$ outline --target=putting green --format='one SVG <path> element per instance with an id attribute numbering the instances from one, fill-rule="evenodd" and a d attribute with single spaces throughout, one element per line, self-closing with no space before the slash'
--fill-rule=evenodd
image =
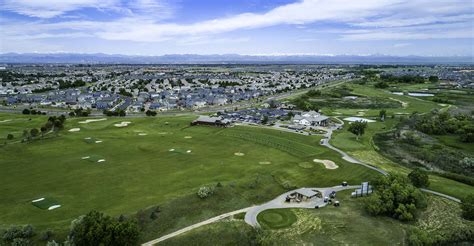
<path id="1" fill-rule="evenodd" d="M 271 210 L 266 210 L 262 212 L 257 215 L 257 219 L 260 224 L 263 228 L 274 229 L 281 229 L 289 227 L 298 220 L 295 214 L 289 209 L 269 209 Z"/>

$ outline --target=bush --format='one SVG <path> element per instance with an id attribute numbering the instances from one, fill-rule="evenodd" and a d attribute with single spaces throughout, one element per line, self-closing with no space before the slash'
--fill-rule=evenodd
<path id="1" fill-rule="evenodd" d="M 28 239 L 22 238 L 16 238 L 12 241 L 11 246 L 28 246 L 32 245 Z"/>
<path id="2" fill-rule="evenodd" d="M 407 175 L 413 185 L 417 187 L 428 187 L 429 185 L 429 179 L 428 174 L 424 171 L 420 169 L 416 169 Z"/>
<path id="3" fill-rule="evenodd" d="M 53 232 L 52 231 L 48 229 L 48 230 L 45 231 L 41 234 L 40 239 L 43 241 L 48 241 L 53 236 Z"/>
<path id="4" fill-rule="evenodd" d="M 205 186 L 201 187 L 200 187 L 197 193 L 198 196 L 202 199 L 204 199 L 211 196 L 213 194 L 214 190 L 212 188 Z"/>
<path id="5" fill-rule="evenodd" d="M 7 136 L 7 140 L 11 140 L 15 137 L 11 134 L 8 134 Z"/>
<path id="6" fill-rule="evenodd" d="M 474 220 L 474 195 L 470 195 L 463 199 L 461 206 L 462 212 L 462 217 L 468 220 Z"/>
<path id="7" fill-rule="evenodd" d="M 27 225 L 23 227 L 23 228 L 15 226 L 8 229 L 4 232 L 2 239 L 7 242 L 11 242 L 15 239 L 22 238 L 27 239 L 25 238 L 30 238 L 34 236 L 34 230 L 32 226 L 31 225 Z"/>

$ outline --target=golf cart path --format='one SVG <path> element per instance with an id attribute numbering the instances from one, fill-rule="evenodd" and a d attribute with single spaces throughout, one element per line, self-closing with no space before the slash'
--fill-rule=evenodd
<path id="1" fill-rule="evenodd" d="M 205 225 L 213 223 L 220 220 L 231 216 L 237 214 L 244 212 L 246 212 L 252 208 L 254 207 L 248 207 L 242 209 L 222 214 L 204 221 L 197 223 L 179 230 L 161 237 L 148 242 L 141 244 L 144 246 L 154 245 L 160 242 L 165 240 L 179 235 Z"/>
<path id="2" fill-rule="evenodd" d="M 371 165 L 363 162 L 352 157 L 345 152 L 331 145 L 329 142 L 331 138 L 334 129 L 336 129 L 343 126 L 344 123 L 345 122 L 336 117 L 342 123 L 328 129 L 327 133 L 325 134 L 326 138 L 322 140 L 322 145 L 331 149 L 341 154 L 343 159 L 349 162 L 361 165 L 373 170 L 374 170 L 386 176 L 389 174 L 385 171 L 381 169 Z M 461 204 L 461 200 L 457 198 L 438 192 L 427 189 L 421 188 L 420 190 L 424 192 L 443 197 L 450 200 L 454 201 Z"/>

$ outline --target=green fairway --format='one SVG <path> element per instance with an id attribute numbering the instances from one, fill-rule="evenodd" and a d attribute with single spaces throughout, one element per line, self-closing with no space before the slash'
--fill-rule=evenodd
<path id="1" fill-rule="evenodd" d="M 295 214 L 289 209 L 269 209 L 271 210 L 266 210 L 258 214 L 257 219 L 260 224 L 263 228 L 274 229 L 279 229 L 286 228 L 290 226 L 294 223 L 295 223 L 297 219 Z"/>
<path id="2" fill-rule="evenodd" d="M 283 132 L 253 127 L 234 127 L 226 129 L 209 127 L 189 127 L 192 117 L 154 118 L 115 118 L 84 124 L 82 118 L 68 118 L 64 129 L 57 137 L 51 134 L 29 143 L 19 143 L 23 129 L 39 128 L 47 120 L 46 116 L 27 116 L 11 114 L 0 114 L 0 120 L 12 119 L 1 123 L 0 132 L 4 137 L 10 132 L 16 136 L 0 148 L 0 177 L 2 181 L 0 207 L 1 228 L 14 224 L 32 224 L 39 229 L 66 230 L 73 219 L 94 209 L 116 216 L 123 214 L 131 214 L 145 208 L 195 194 L 199 187 L 220 182 L 226 184 L 236 194 L 246 194 L 232 198 L 233 202 L 219 207 L 219 201 L 212 206 L 219 208 L 198 216 L 204 218 L 214 215 L 224 209 L 229 211 L 265 201 L 292 187 L 331 186 L 342 182 L 357 183 L 368 180 L 378 174 L 359 166 L 345 162 L 338 154 L 319 145 L 320 137 L 314 136 L 309 137 Z M 40 210 L 31 205 L 31 201 L 40 197 L 52 197 L 61 202 L 61 208 L 53 210 Z M 319 164 L 307 170 L 297 165 L 302 162 L 311 162 L 314 158 L 331 160 L 338 164 L 339 169 L 329 170 Z M 251 188 L 262 182 L 258 175 L 266 177 L 266 189 Z M 116 127 L 121 121 L 131 121 L 127 127 Z M 67 132 L 72 128 L 81 128 L 76 132 Z M 177 228 L 187 224 L 177 223 Z M 101 164 L 96 162 L 105 159 Z"/>

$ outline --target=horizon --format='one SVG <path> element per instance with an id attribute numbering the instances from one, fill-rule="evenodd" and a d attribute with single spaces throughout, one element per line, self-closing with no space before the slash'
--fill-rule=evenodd
<path id="1" fill-rule="evenodd" d="M 77 0 L 64 2 L 56 0 L 47 0 L 39 2 L 4 0 L 2 5 L 0 22 L 3 28 L 0 40 L 0 54 L 14 53 L 29 54 L 62 54 L 66 53 L 141 56 L 189 55 L 293 56 L 377 56 L 474 57 L 474 14 L 474 6 L 468 1 L 432 2 L 424 0 L 407 1 L 403 0 L 364 1 L 294 0 L 223 1 L 207 0 L 198 2 L 187 0 L 174 1 L 168 0 L 109 0 L 105 1 L 91 0 Z"/>

